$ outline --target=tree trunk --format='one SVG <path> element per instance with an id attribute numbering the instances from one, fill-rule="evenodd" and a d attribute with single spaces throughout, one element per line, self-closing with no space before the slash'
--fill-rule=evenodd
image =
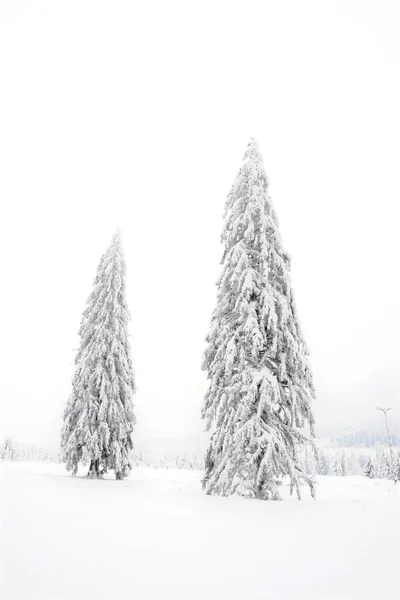
<path id="1" fill-rule="evenodd" d="M 88 478 L 100 478 L 99 467 L 99 459 L 95 459 L 97 460 L 91 460 L 89 471 L 87 475 Z"/>

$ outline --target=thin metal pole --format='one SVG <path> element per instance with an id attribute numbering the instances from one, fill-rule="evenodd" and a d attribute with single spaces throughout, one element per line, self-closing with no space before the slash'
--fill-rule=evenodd
<path id="1" fill-rule="evenodd" d="M 390 458 L 391 466 L 391 473 L 393 477 L 395 484 L 397 481 L 396 474 L 396 470 L 394 462 L 394 458 L 393 451 L 392 442 L 388 421 L 387 414 L 390 409 L 391 411 L 391 408 L 381 408 L 377 407 L 377 411 L 378 409 L 384 413 L 386 426 L 389 445 Z"/>

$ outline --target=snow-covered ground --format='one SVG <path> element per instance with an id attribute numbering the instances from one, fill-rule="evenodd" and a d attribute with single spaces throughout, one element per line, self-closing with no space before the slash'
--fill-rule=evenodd
<path id="1" fill-rule="evenodd" d="M 317 501 L 310 500 L 304 488 L 304 501 L 289 499 L 282 502 L 268 502 L 206 496 L 201 489 L 199 472 L 181 470 L 137 468 L 124 482 L 112 480 L 88 480 L 82 476 L 70 477 L 61 465 L 38 463 L 0 463 L 1 496 L 1 599 L 136 600 L 184 600 L 327 599 L 387 600 L 400 598 L 398 574 L 400 537 L 399 486 L 384 480 L 369 480 L 364 477 L 319 477 Z"/>

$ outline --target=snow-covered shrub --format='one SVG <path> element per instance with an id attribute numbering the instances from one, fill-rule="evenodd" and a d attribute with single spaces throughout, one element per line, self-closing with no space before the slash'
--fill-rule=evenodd
<path id="1" fill-rule="evenodd" d="M 11 461 L 18 460 L 19 456 L 19 452 L 16 446 L 15 446 L 11 437 L 6 437 L 0 449 L 0 458 L 4 460 L 9 460 Z"/>
<path id="2" fill-rule="evenodd" d="M 317 462 L 317 474 L 320 475 L 325 475 L 323 476 L 329 475 L 329 464 L 326 458 L 326 456 L 324 452 L 320 449 L 318 452 L 317 457 L 318 455 Z"/>
<path id="3" fill-rule="evenodd" d="M 365 467 L 364 471 L 366 476 L 369 478 L 374 478 L 375 476 L 375 468 L 373 463 L 371 459 L 369 458 L 365 466 Z"/>
<path id="4" fill-rule="evenodd" d="M 384 452 L 381 457 L 381 458 L 378 471 L 378 477 L 381 478 L 390 478 L 391 476 L 391 465 L 390 456 L 385 452 Z"/>

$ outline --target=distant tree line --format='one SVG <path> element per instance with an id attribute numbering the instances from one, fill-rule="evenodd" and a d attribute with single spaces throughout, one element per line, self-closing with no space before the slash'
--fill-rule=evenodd
<path id="1" fill-rule="evenodd" d="M 364 475 L 369 478 L 392 479 L 395 472 L 397 481 L 400 481 L 400 449 L 394 453 L 394 464 L 391 468 L 389 452 L 382 448 L 378 444 L 372 453 L 363 453 L 347 448 L 343 448 L 339 451 L 333 448 L 315 448 L 311 446 L 306 448 L 300 459 L 301 466 L 310 477 L 319 476 L 329 476 Z M 0 460 L 13 461 L 34 461 L 62 463 L 62 456 L 60 451 L 43 446 L 16 443 L 8 435 L 0 445 Z M 159 456 L 147 456 L 142 453 L 134 452 L 132 456 L 132 465 L 136 467 L 171 468 L 194 470 L 202 470 L 204 458 L 190 453 Z"/>
<path id="2" fill-rule="evenodd" d="M 32 444 L 19 444 L 13 441 L 11 437 L 6 437 L 0 445 L 0 460 L 13 461 L 34 461 L 59 463 L 63 462 L 61 451 L 56 450 Z M 204 458 L 193 454 L 179 454 L 159 456 L 146 456 L 141 453 L 133 452 L 131 460 L 133 466 L 138 467 L 167 468 L 171 468 L 195 470 L 199 470 L 203 469 Z"/>
<path id="3" fill-rule="evenodd" d="M 306 449 L 301 458 L 302 467 L 310 476 L 321 475 L 345 476 L 348 475 L 365 475 L 371 478 L 393 479 L 395 474 L 398 482 L 400 479 L 400 451 L 395 452 L 393 467 L 391 464 L 389 452 L 378 443 L 372 452 L 366 453 L 355 450 L 356 449 L 344 448 L 338 450 L 334 448 L 318 448 L 314 452 L 312 448 Z"/>
<path id="4" fill-rule="evenodd" d="M 1 444 L 0 442 L 0 460 L 19 461 L 42 461 L 61 462 L 61 456 L 59 451 L 54 451 L 45 447 L 32 444 L 21 444 L 15 443 L 11 437 L 7 436 Z"/>
<path id="5" fill-rule="evenodd" d="M 379 461 L 373 461 L 370 457 L 365 466 L 364 473 L 369 478 L 373 478 L 388 479 L 398 481 L 400 480 L 400 450 L 394 456 L 393 465 L 391 462 L 390 455 L 387 451 L 383 453 Z"/>
<path id="6" fill-rule="evenodd" d="M 387 442 L 387 435 L 386 428 L 380 424 L 375 424 L 368 428 L 362 429 L 352 432 L 347 433 L 331 439 L 333 444 L 337 447 L 343 447 L 347 448 L 352 447 L 366 447 L 371 448 L 380 443 L 385 445 Z M 400 424 L 397 419 L 393 422 L 393 418 L 392 420 L 391 435 L 393 444 L 396 446 L 400 446 L 400 434 L 396 432 L 397 425 L 400 429 Z"/>

